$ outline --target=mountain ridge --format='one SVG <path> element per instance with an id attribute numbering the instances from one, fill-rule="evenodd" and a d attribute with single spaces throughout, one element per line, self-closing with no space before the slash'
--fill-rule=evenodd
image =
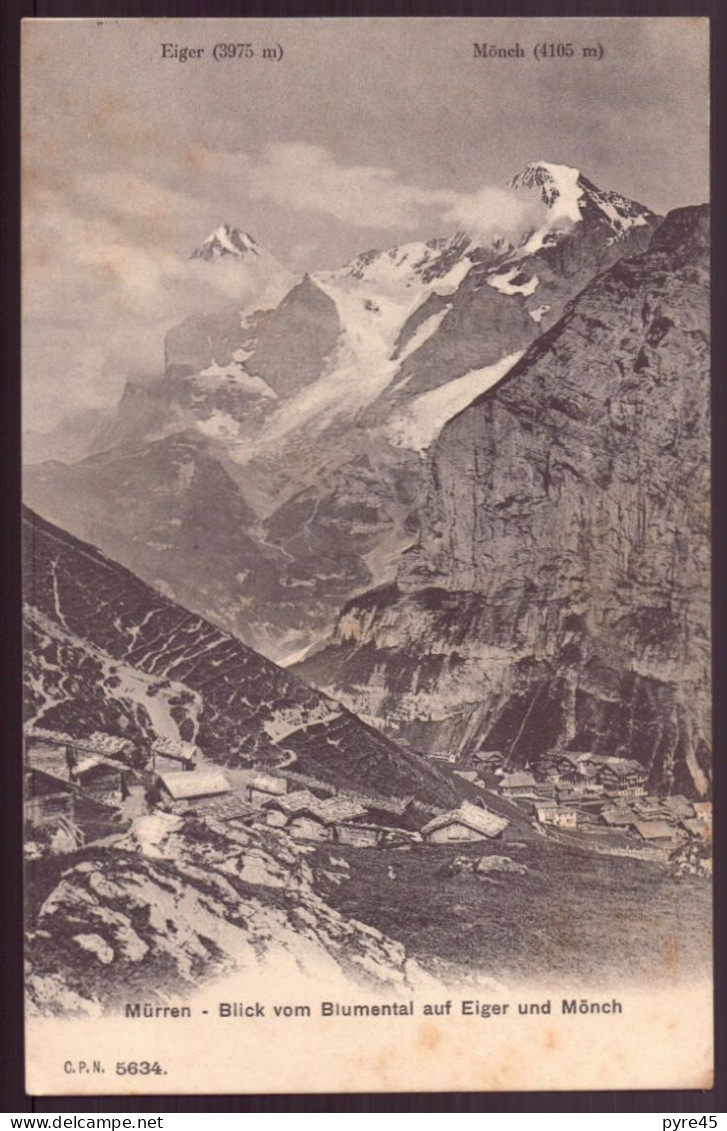
<path id="1" fill-rule="evenodd" d="M 144 743 L 161 736 L 196 742 L 207 758 L 223 765 L 275 764 L 292 755 L 303 768 L 337 784 L 416 798 L 426 804 L 449 803 L 457 797 L 454 787 L 432 765 L 395 745 L 326 696 L 306 686 L 299 679 L 148 586 L 127 569 L 24 508 L 23 521 L 26 644 L 25 723 L 84 737 L 99 729 Z"/>
<path id="2" fill-rule="evenodd" d="M 417 528 L 416 502 L 430 450 L 446 421 L 503 376 L 525 348 L 543 333 L 594 273 L 641 246 L 658 221 L 650 212 L 647 221 L 617 236 L 605 220 L 574 222 L 549 241 L 526 233 L 519 249 L 501 238 L 482 248 L 466 233 L 364 253 L 339 269 L 307 276 L 292 285 L 277 307 L 240 316 L 233 309 L 190 317 L 167 334 L 165 374 L 127 386 L 115 422 L 103 432 L 108 491 L 102 498 L 90 464 L 67 470 L 37 466 L 26 472 L 27 499 L 38 511 L 75 534 L 108 549 L 152 584 L 165 583 L 180 602 L 204 610 L 214 621 L 279 660 L 325 640 L 342 605 L 356 593 L 393 580 L 399 554 L 411 543 Z M 194 543 L 188 494 L 219 478 L 210 461 L 216 460 L 253 516 L 236 540 L 209 527 L 209 551 L 219 564 L 207 586 L 198 582 L 192 560 L 187 584 L 178 533 L 186 546 Z M 182 526 L 143 529 L 147 484 L 113 489 L 114 476 L 125 482 L 130 451 L 154 468 L 159 450 L 152 447 L 176 432 L 205 438 L 190 482 L 161 467 L 153 480 L 166 520 Z M 278 595 L 273 602 L 235 564 L 235 553 L 248 558 L 252 541 Z M 112 532 L 106 516 L 112 511 L 125 517 Z"/>

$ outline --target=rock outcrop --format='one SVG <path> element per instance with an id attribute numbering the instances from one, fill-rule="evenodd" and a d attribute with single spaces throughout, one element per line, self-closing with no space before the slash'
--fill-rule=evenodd
<path id="1" fill-rule="evenodd" d="M 271 829 L 235 830 L 218 823 L 157 813 L 137 818 L 129 833 L 114 844 L 89 846 L 52 884 L 27 924 L 28 1006 L 32 1012 L 65 1016 L 119 1011 L 128 1003 L 177 1003 L 212 980 L 237 974 L 254 978 L 266 970 L 276 975 L 318 978 L 344 975 L 351 982 L 380 992 L 405 989 L 409 981 L 404 948 L 375 929 L 336 912 L 316 893 L 312 869 L 287 835 Z M 40 893 L 49 880 L 37 871 L 32 892 Z"/>
<path id="2" fill-rule="evenodd" d="M 554 745 L 603 753 L 626 753 L 649 767 L 651 787 L 705 795 L 710 781 L 709 567 L 709 383 L 708 210 L 702 207 L 674 211 L 656 232 L 646 253 L 619 262 L 587 286 L 555 325 L 537 340 L 502 381 L 447 425 L 436 444 L 420 513 L 421 533 L 417 546 L 406 554 L 394 584 L 355 600 L 342 612 L 334 644 L 302 665 L 303 674 L 388 730 L 430 750 L 455 747 L 465 754 L 479 749 L 503 750 L 510 765 L 526 764 Z"/>

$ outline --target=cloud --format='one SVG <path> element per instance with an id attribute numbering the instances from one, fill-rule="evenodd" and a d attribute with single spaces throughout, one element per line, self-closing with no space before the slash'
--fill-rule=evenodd
<path id="1" fill-rule="evenodd" d="M 158 180 L 130 170 L 71 174 L 51 182 L 34 177 L 26 202 L 23 243 L 26 340 L 26 390 L 31 390 L 40 412 L 56 416 L 66 408 L 117 395 L 126 375 L 160 372 L 165 331 L 189 315 L 234 304 L 239 311 L 277 301 L 284 292 L 261 294 L 261 280 L 234 261 L 188 260 L 189 250 L 207 234 L 210 214 L 233 203 L 235 213 L 261 201 L 287 231 L 289 251 L 283 257 L 298 270 L 308 269 L 307 256 L 315 254 L 320 226 L 338 225 L 354 247 L 357 232 L 380 230 L 391 243 L 443 235 L 461 227 L 482 241 L 499 235 L 512 239 L 539 221 L 543 206 L 511 191 L 485 186 L 472 194 L 406 182 L 394 169 L 367 165 L 344 165 L 323 147 L 299 142 L 268 145 L 261 154 L 200 152 L 196 168 L 205 169 L 207 180 L 192 193 L 170 186 L 155 169 Z M 275 288 L 289 286 L 290 276 L 282 272 Z M 61 398 L 48 398 L 48 387 L 64 390 Z"/>
<path id="2" fill-rule="evenodd" d="M 362 227 L 412 229 L 419 221 L 421 208 L 436 202 L 436 196 L 401 181 L 392 169 L 373 166 L 343 166 L 323 147 L 304 143 L 282 143 L 268 146 L 260 161 L 248 163 L 249 193 L 252 199 L 271 199 L 281 206 L 301 210 L 324 212 L 342 223 Z"/>
<path id="3" fill-rule="evenodd" d="M 120 173 L 117 171 L 82 175 L 76 178 L 75 187 L 78 195 L 100 203 L 107 209 L 135 215 L 155 215 L 172 211 L 180 214 L 188 210 L 194 200 L 187 194 L 181 193 L 131 173 Z"/>
<path id="4" fill-rule="evenodd" d="M 427 224 L 434 235 L 452 228 L 462 228 L 481 238 L 502 235 L 512 238 L 543 218 L 543 205 L 513 191 L 487 186 L 471 194 L 448 189 L 434 189 L 406 182 L 391 168 L 365 165 L 343 165 L 324 147 L 301 142 L 270 144 L 256 160 L 245 154 L 218 155 L 224 174 L 245 187 L 249 199 L 271 201 L 283 208 L 316 213 L 330 217 L 342 224 L 359 228 L 410 231 Z"/>
<path id="5" fill-rule="evenodd" d="M 149 239 L 138 243 L 128 215 L 150 217 L 143 204 L 157 206 L 167 190 L 135 179 L 116 185 L 97 178 L 71 190 L 37 189 L 32 209 L 25 209 L 23 236 L 24 385 L 27 407 L 37 426 L 48 426 L 69 410 L 111 401 L 120 394 L 126 377 L 162 372 L 165 332 L 191 314 L 230 307 L 238 310 L 278 302 L 284 292 L 286 275 L 271 280 L 255 276 L 256 262 L 248 268 L 235 261 L 209 263 L 180 256 Z M 83 207 L 93 196 L 100 207 Z M 115 196 L 126 187 L 130 194 L 125 198 Z M 187 204 L 168 198 L 181 209 Z"/>
<path id="6" fill-rule="evenodd" d="M 505 190 L 493 187 L 485 187 L 473 194 L 451 194 L 450 200 L 442 214 L 444 222 L 464 229 L 476 238 L 485 239 L 503 237 L 514 241 L 528 229 L 538 226 L 545 218 L 546 208 L 542 201 L 512 190 Z"/>

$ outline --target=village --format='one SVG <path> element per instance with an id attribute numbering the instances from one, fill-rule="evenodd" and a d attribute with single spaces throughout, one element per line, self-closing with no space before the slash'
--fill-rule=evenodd
<path id="1" fill-rule="evenodd" d="M 661 796 L 649 793 L 647 787 L 648 771 L 637 761 L 623 757 L 570 751 L 551 751 L 540 758 L 535 769 L 508 771 L 503 755 L 496 752 L 481 752 L 472 756 L 473 767 L 467 770 L 455 769 L 456 774 L 514 803 L 530 815 L 537 830 L 544 835 L 606 854 L 638 856 L 655 860 L 667 859 L 676 850 L 693 843 L 699 857 L 709 857 L 712 832 L 712 802 L 692 801 L 680 794 Z"/>
<path id="2" fill-rule="evenodd" d="M 682 795 L 658 796 L 647 793 L 647 770 L 631 759 L 568 751 L 551 752 L 540 758 L 536 769 L 508 770 L 506 757 L 495 751 L 477 751 L 464 763 L 445 756 L 433 758 L 443 774 L 457 780 L 462 799 L 458 807 L 445 810 L 425 805 L 412 797 L 393 798 L 339 788 L 316 777 L 296 771 L 293 758 L 283 757 L 275 769 L 223 767 L 210 762 L 196 745 L 159 736 L 143 749 L 124 738 L 96 732 L 85 739 L 34 727 L 27 733 L 25 811 L 29 855 L 62 854 L 125 832 L 135 817 L 156 810 L 190 816 L 238 829 L 259 825 L 282 830 L 301 844 L 327 843 L 354 848 L 396 847 L 505 841 L 528 825 L 532 833 L 590 851 L 667 862 L 676 851 L 708 870 L 711 839 L 711 801 L 691 801 Z"/>

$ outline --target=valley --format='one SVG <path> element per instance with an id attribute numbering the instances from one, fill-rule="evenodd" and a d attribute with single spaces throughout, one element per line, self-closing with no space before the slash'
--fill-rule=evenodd
<path id="1" fill-rule="evenodd" d="M 709 600 L 709 403 L 708 208 L 681 208 L 663 217 L 565 166 L 536 162 L 515 178 L 513 191 L 534 194 L 540 220 L 517 237 L 480 242 L 467 232 L 365 252 L 338 269 L 294 275 L 242 230 L 223 224 L 193 252 L 185 271 L 222 271 L 259 300 L 197 311 L 165 334 L 163 371 L 130 378 L 117 406 L 29 438 L 24 484 L 26 799 L 30 997 L 36 1011 L 59 1016 L 113 1013 L 130 994 L 162 1004 L 214 979 L 267 968 L 335 971 L 359 985 L 398 994 L 426 975 L 447 984 L 482 978 L 570 987 L 704 978 L 709 970 L 711 795 Z"/>

